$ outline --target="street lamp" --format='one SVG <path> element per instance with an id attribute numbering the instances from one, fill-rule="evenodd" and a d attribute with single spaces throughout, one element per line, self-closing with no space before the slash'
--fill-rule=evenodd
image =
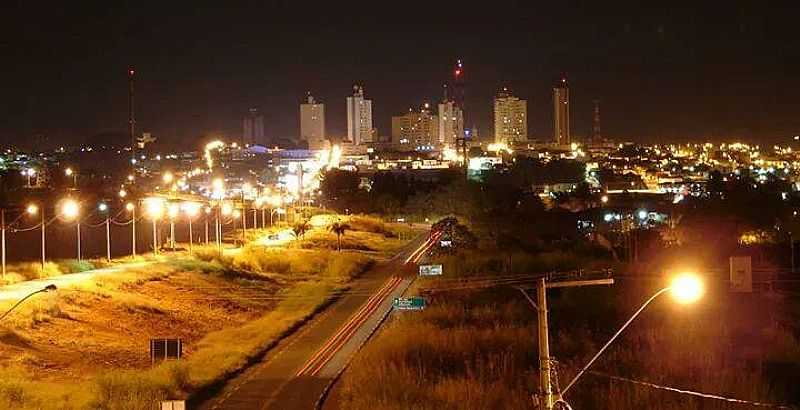
<path id="1" fill-rule="evenodd" d="M 205 206 L 204 210 L 205 214 L 204 222 L 205 226 L 205 244 L 208 245 L 209 241 L 209 222 L 208 218 L 211 211 L 211 207 L 209 206 Z"/>
<path id="2" fill-rule="evenodd" d="M 111 262 L 110 238 L 110 223 L 109 208 L 107 204 L 102 201 L 98 206 L 98 210 L 102 213 L 106 214 L 105 224 L 106 232 L 106 238 L 107 262 Z"/>
<path id="3" fill-rule="evenodd" d="M 170 223 L 170 242 L 172 251 L 174 252 L 176 247 L 175 240 L 175 220 L 177 217 L 180 209 L 178 203 L 169 203 L 167 210 Z"/>
<path id="4" fill-rule="evenodd" d="M 688 273 L 683 273 L 674 277 L 669 286 L 658 291 L 649 298 L 644 303 L 619 329 L 612 337 L 573 378 L 561 393 L 562 398 L 584 373 L 602 354 L 613 342 L 638 316 L 649 304 L 659 296 L 665 293 L 670 292 L 675 300 L 681 304 L 690 304 L 700 299 L 704 292 L 704 285 L 702 281 L 696 274 Z"/>
<path id="5" fill-rule="evenodd" d="M 184 202 L 182 207 L 188 218 L 189 240 L 189 253 L 192 254 L 193 250 L 193 234 L 192 221 L 194 217 L 198 214 L 200 208 L 200 204 L 193 202 Z"/>
<path id="6" fill-rule="evenodd" d="M 151 197 L 144 200 L 145 210 L 146 214 L 151 218 L 153 227 L 153 250 L 154 254 L 158 254 L 157 235 L 157 221 L 163 216 L 164 208 L 164 203 L 163 199 L 155 197 Z"/>
<path id="7" fill-rule="evenodd" d="M 49 284 L 43 288 L 35 291 L 27 295 L 20 300 L 1 316 L 0 317 L 0 322 L 15 309 L 26 300 L 31 297 L 39 293 L 43 293 L 57 290 L 57 287 L 53 284 Z"/>
<path id="8" fill-rule="evenodd" d="M 79 263 L 81 260 L 81 236 L 80 221 L 79 217 L 80 207 L 77 201 L 69 198 L 62 202 L 61 207 L 61 216 L 69 220 L 76 219 L 77 245 L 77 259 Z"/>
<path id="9" fill-rule="evenodd" d="M 77 174 L 71 167 L 67 167 L 65 170 L 65 175 L 68 177 L 72 177 L 73 179 L 73 189 L 77 189 Z"/>
<path id="10" fill-rule="evenodd" d="M 132 234 L 132 257 L 136 258 L 136 218 L 135 205 L 131 202 L 126 203 L 126 210 L 131 212 Z"/>

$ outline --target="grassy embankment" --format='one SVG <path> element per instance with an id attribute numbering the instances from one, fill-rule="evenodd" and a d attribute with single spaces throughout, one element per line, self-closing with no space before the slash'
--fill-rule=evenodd
<path id="1" fill-rule="evenodd" d="M 156 400 L 186 396 L 238 370 L 295 325 L 309 316 L 370 263 L 370 257 L 356 253 L 297 249 L 271 249 L 249 246 L 238 253 L 220 258 L 212 248 L 198 249 L 196 258 L 181 258 L 98 278 L 72 289 L 41 295 L 16 311 L 0 329 L 0 408 L 61 409 L 150 409 Z M 185 359 L 151 367 L 147 354 L 147 340 L 157 336 L 181 337 L 185 344 Z"/>
<path id="2" fill-rule="evenodd" d="M 400 312 L 359 355 L 343 377 L 342 405 L 349 409 L 529 409 L 532 405 L 530 395 L 538 390 L 538 361 L 535 313 L 518 291 L 507 287 L 487 290 L 450 291 L 429 295 L 429 307 L 421 312 Z M 797 303 L 774 294 L 736 296 L 712 287 L 703 302 L 692 306 L 677 306 L 664 298 L 651 305 L 594 367 L 595 371 L 739 398 L 769 402 L 798 404 L 800 397 L 790 384 L 800 369 L 800 343 L 797 325 L 790 319 L 800 313 Z M 623 280 L 614 286 L 550 291 L 551 352 L 558 361 L 562 389 L 581 365 L 585 364 L 616 329 L 661 283 Z M 735 405 L 647 388 L 587 373 L 566 397 L 574 408 L 621 409 L 733 409 Z M 444 259 L 445 275 L 502 274 L 540 270 L 570 269 L 592 260 L 580 260 L 566 251 L 534 256 L 461 255 Z M 421 286 L 435 288 L 444 284 L 429 280 Z"/>

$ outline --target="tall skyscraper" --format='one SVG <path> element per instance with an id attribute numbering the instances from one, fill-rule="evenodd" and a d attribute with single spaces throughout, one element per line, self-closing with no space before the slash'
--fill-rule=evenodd
<path id="1" fill-rule="evenodd" d="M 494 112 L 495 142 L 504 143 L 511 145 L 515 143 L 527 141 L 528 137 L 527 132 L 527 100 L 521 100 L 510 93 L 508 89 L 504 87 L 494 98 Z"/>
<path id="2" fill-rule="evenodd" d="M 599 100 L 593 100 L 594 106 L 592 124 L 592 131 L 590 135 L 589 142 L 590 145 L 594 144 L 598 144 L 602 142 L 602 139 L 600 127 L 600 104 Z"/>
<path id="3" fill-rule="evenodd" d="M 431 113 L 430 109 L 430 105 L 426 103 L 418 112 L 411 110 L 406 114 L 392 117 L 392 142 L 402 148 L 406 147 L 413 150 L 431 150 L 435 148 L 439 141 L 439 121 L 438 116 Z"/>
<path id="4" fill-rule="evenodd" d="M 373 138 L 372 107 L 372 101 L 364 98 L 363 86 L 354 85 L 354 95 L 347 97 L 347 113 L 348 139 L 352 141 L 355 145 L 360 145 L 368 142 L 372 142 Z"/>
<path id="5" fill-rule="evenodd" d="M 243 120 L 243 131 L 242 144 L 262 144 L 266 143 L 264 136 L 264 120 L 262 114 L 261 116 L 256 108 L 250 108 L 247 116 Z"/>
<path id="6" fill-rule="evenodd" d="M 325 146 L 325 109 L 324 104 L 316 102 L 314 98 L 309 92 L 307 98 L 307 102 L 300 105 L 300 135 L 301 139 L 307 142 L 310 149 L 323 149 Z"/>
<path id="7" fill-rule="evenodd" d="M 444 86 L 444 97 L 442 102 L 438 104 L 438 138 L 439 136 L 438 144 L 442 147 L 446 146 L 450 148 L 456 148 L 458 138 L 463 138 L 464 134 L 464 125 L 463 112 L 453 99 L 449 98 L 447 86 Z"/>
<path id="8" fill-rule="evenodd" d="M 571 145 L 570 128 L 570 120 L 569 115 L 570 111 L 569 102 L 569 90 L 566 78 L 562 78 L 558 84 L 553 89 L 554 117 L 554 143 L 558 145 Z"/>

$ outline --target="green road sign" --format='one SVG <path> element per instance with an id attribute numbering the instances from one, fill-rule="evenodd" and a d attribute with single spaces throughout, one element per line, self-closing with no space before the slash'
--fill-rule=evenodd
<path id="1" fill-rule="evenodd" d="M 440 263 L 435 265 L 419 265 L 419 276 L 435 276 L 442 275 L 443 271 L 443 267 Z"/>
<path id="2" fill-rule="evenodd" d="M 395 298 L 393 302 L 393 307 L 398 310 L 423 310 L 426 305 L 426 300 L 421 297 L 411 297 L 409 298 Z"/>

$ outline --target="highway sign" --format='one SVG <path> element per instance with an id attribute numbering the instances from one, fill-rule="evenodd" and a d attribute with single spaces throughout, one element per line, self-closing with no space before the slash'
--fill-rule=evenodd
<path id="1" fill-rule="evenodd" d="M 435 265 L 419 265 L 419 276 L 433 276 L 442 275 L 443 271 L 443 267 L 440 263 Z"/>
<path id="2" fill-rule="evenodd" d="M 424 298 L 420 297 L 412 297 L 408 298 L 395 298 L 393 302 L 393 307 L 398 310 L 422 310 L 426 307 L 426 302 Z"/>

